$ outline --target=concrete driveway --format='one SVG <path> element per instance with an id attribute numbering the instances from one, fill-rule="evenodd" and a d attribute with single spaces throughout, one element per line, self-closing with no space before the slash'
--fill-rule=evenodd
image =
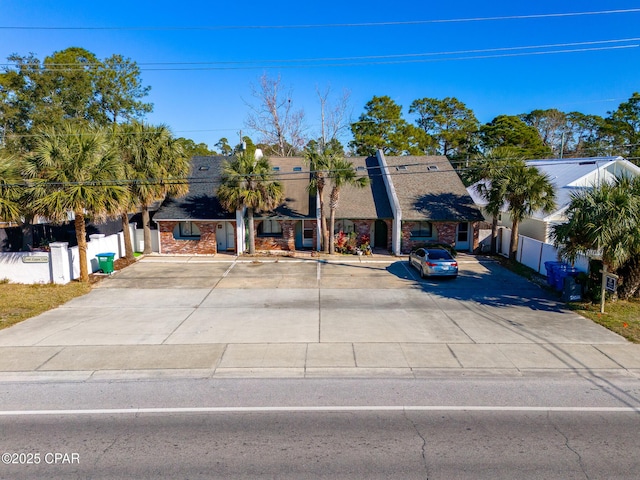
<path id="1" fill-rule="evenodd" d="M 610 331 L 562 308 L 554 297 L 488 259 L 460 255 L 460 276 L 454 280 L 422 280 L 405 259 L 385 257 L 335 257 L 330 260 L 275 258 L 249 260 L 230 257 L 148 257 L 102 281 L 91 293 L 0 333 L 0 370 L 11 375 L 74 372 L 81 377 L 133 371 L 137 375 L 170 371 L 200 375 L 299 376 L 330 375 L 422 375 L 441 370 L 466 372 L 499 371 L 517 374 L 538 370 L 591 371 L 615 370 L 636 375 L 640 369 L 640 349 Z"/>

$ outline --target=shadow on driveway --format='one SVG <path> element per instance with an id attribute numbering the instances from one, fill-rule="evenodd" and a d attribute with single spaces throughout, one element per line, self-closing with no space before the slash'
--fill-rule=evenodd
<path id="1" fill-rule="evenodd" d="M 393 262 L 387 268 L 388 272 L 399 278 L 414 281 L 416 287 L 427 293 L 447 299 L 465 301 L 473 301 L 481 305 L 501 308 L 514 307 L 526 307 L 536 311 L 565 312 L 564 306 L 554 294 L 546 291 L 539 286 L 511 272 L 494 261 L 470 261 L 461 263 L 459 276 L 455 279 L 447 278 L 435 278 L 421 279 L 418 271 L 410 265 L 408 261 L 402 261 Z"/>

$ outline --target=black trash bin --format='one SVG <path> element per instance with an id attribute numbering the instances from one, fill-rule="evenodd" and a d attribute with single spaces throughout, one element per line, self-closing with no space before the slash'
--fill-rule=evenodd
<path id="1" fill-rule="evenodd" d="M 562 300 L 566 302 L 578 301 L 582 300 L 582 285 L 578 284 L 574 276 L 568 276 L 564 278 L 564 284 Z"/>

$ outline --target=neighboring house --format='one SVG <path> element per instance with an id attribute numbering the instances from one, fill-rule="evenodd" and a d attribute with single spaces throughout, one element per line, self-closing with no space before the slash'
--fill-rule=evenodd
<path id="1" fill-rule="evenodd" d="M 618 176 L 640 176 L 640 168 L 622 157 L 615 157 L 596 157 L 586 158 L 527 160 L 527 165 L 533 166 L 548 176 L 555 188 L 556 202 L 556 209 L 549 213 L 538 211 L 520 223 L 519 228 L 519 234 L 547 243 L 553 243 L 551 232 L 554 225 L 564 223 L 567 219 L 565 213 L 571 201 L 571 195 L 605 182 L 611 182 Z M 478 195 L 474 185 L 467 189 L 477 204 L 482 206 L 486 205 L 486 201 Z M 510 228 L 512 224 L 509 214 L 505 211 L 501 215 L 501 224 Z"/>
<path id="2" fill-rule="evenodd" d="M 223 209 L 215 194 L 220 184 L 225 157 L 214 156 L 210 157 L 199 156 L 192 159 L 189 177 L 189 192 L 183 197 L 167 199 L 156 213 L 153 220 L 157 223 L 160 234 L 159 253 L 174 254 L 212 254 L 228 251 L 242 251 L 244 243 L 243 225 L 240 226 L 236 213 L 230 213 Z"/>
<path id="3" fill-rule="evenodd" d="M 369 184 L 364 188 L 346 186 L 341 189 L 334 232 L 356 233 L 361 240 L 366 235 L 374 248 L 383 248 L 397 254 L 406 253 L 418 244 L 433 242 L 447 243 L 459 250 L 472 251 L 478 247 L 478 223 L 484 220 L 480 211 L 473 203 L 459 177 L 445 157 L 386 157 L 380 152 L 374 157 L 354 157 L 349 159 L 358 173 L 369 178 Z M 228 213 L 223 210 L 215 195 L 220 184 L 224 157 L 193 157 L 189 189 L 187 196 L 166 200 L 154 217 L 160 231 L 160 253 L 179 254 L 212 254 L 223 251 L 241 252 L 245 250 L 245 212 Z M 319 211 L 317 198 L 309 194 L 310 170 L 301 157 L 270 157 L 274 178 L 282 183 L 284 191 L 283 203 L 271 212 L 255 213 L 256 249 L 260 251 L 319 249 Z M 329 180 L 325 189 L 325 216 L 329 217 L 329 199 L 332 185 Z"/>
<path id="4" fill-rule="evenodd" d="M 377 154 L 383 163 L 392 193 L 392 199 L 397 205 L 394 217 L 393 251 L 409 252 L 417 245 L 429 242 L 445 243 L 453 246 L 460 251 L 475 251 L 478 247 L 479 223 L 484 221 L 484 217 L 465 188 L 458 174 L 444 156 L 419 156 L 386 157 Z"/>

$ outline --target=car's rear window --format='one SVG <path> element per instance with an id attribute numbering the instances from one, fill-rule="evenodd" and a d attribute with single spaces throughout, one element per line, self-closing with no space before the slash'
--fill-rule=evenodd
<path id="1" fill-rule="evenodd" d="M 436 260 L 447 260 L 452 259 L 451 255 L 446 251 L 444 250 L 427 250 L 429 259 Z"/>

